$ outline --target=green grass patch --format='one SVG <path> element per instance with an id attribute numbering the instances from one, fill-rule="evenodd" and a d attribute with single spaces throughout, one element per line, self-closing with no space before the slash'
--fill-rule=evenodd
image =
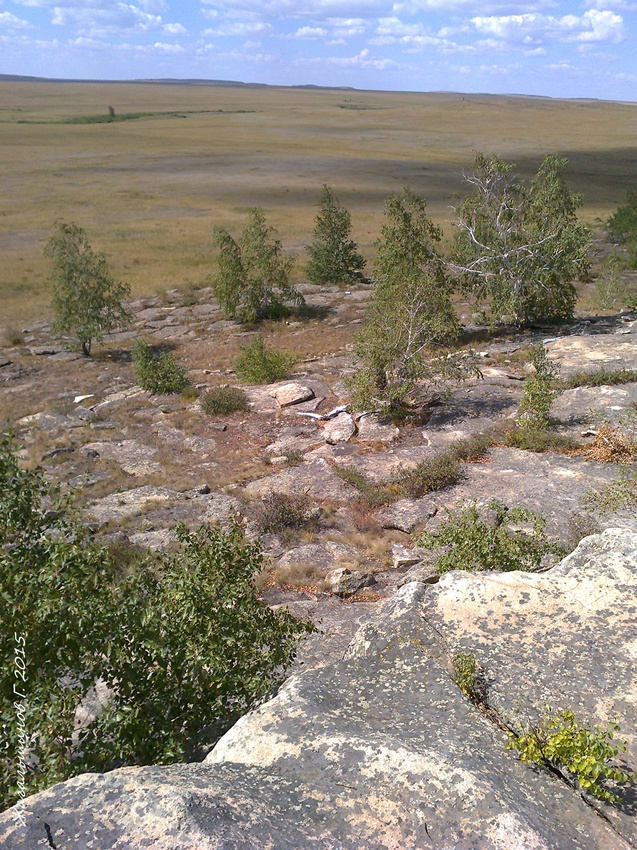
<path id="1" fill-rule="evenodd" d="M 560 390 L 572 389 L 580 387 L 590 387 L 611 386 L 633 382 L 637 382 L 637 370 L 624 368 L 615 369 L 603 368 L 592 371 L 579 371 L 568 377 L 563 379 L 559 383 Z"/>
<path id="2" fill-rule="evenodd" d="M 515 427 L 505 433 L 504 438 L 505 444 L 509 447 L 521 449 L 527 451 L 538 453 L 548 452 L 567 453 L 579 448 L 580 444 L 572 437 L 541 428 L 537 429 L 530 429 L 519 427 Z"/>
<path id="3" fill-rule="evenodd" d="M 56 119 L 52 118 L 47 120 L 27 119 L 18 119 L 16 123 L 21 124 L 48 124 L 79 125 L 113 123 L 117 123 L 148 118 L 186 118 L 191 115 L 210 114 L 233 114 L 252 113 L 256 110 L 232 110 L 219 109 L 215 110 L 152 111 L 131 112 L 112 115 L 108 113 L 101 114 L 70 116 Z"/>
<path id="4" fill-rule="evenodd" d="M 205 413 L 212 415 L 223 415 L 241 411 L 245 411 L 249 410 L 248 398 L 245 392 L 241 388 L 228 386 L 212 388 L 202 399 L 202 407 Z"/>

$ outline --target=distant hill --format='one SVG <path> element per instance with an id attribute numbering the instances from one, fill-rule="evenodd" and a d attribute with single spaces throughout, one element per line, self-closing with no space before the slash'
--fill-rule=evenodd
<path id="1" fill-rule="evenodd" d="M 162 78 L 118 80 L 81 79 L 53 78 L 7 74 L 0 74 L 0 81 L 23 82 L 58 83 L 137 84 L 188 85 L 227 87 L 258 88 L 278 88 L 282 86 L 273 86 L 262 83 L 250 83 L 228 80 L 192 79 Z M 342 86 L 334 87 L 307 84 L 303 85 L 285 86 L 286 88 L 309 89 L 326 89 L 342 91 L 357 91 L 352 87 Z"/>

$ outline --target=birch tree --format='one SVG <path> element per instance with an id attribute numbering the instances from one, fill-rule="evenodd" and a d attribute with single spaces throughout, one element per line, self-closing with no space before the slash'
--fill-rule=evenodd
<path id="1" fill-rule="evenodd" d="M 569 192 L 562 175 L 567 160 L 553 155 L 545 157 L 534 180 L 527 186 L 513 171 L 513 166 L 494 155 L 481 154 L 477 156 L 473 173 L 464 178 L 473 191 L 457 209 L 456 234 L 451 266 L 457 274 L 465 291 L 473 293 L 491 323 L 507 320 L 520 328 L 537 321 L 566 322 L 573 318 L 576 296 L 573 280 L 587 272 L 589 267 L 587 252 L 591 234 L 586 226 L 578 222 L 576 211 L 582 201 L 581 196 Z"/>
<path id="2" fill-rule="evenodd" d="M 358 370 L 354 380 L 354 402 L 358 408 L 372 407 L 396 410 L 406 403 L 419 404 L 433 387 L 448 379 L 466 375 L 466 364 L 459 356 L 450 356 L 446 347 L 458 341 L 460 326 L 451 298 L 451 291 L 442 260 L 437 253 L 436 246 L 441 240 L 441 232 L 427 215 L 425 199 L 408 189 L 387 199 L 385 211 L 386 222 L 382 228 L 375 265 L 374 291 L 362 331 L 357 338 L 355 351 L 358 358 Z"/>

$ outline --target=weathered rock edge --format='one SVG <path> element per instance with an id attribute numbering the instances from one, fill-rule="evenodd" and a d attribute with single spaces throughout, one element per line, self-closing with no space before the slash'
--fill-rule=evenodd
<path id="1" fill-rule="evenodd" d="M 13 809 L 0 816 L 0 846 L 23 850 L 53 846 L 69 850 L 92 847 L 132 850 L 153 846 L 154 850 L 253 850 L 265 848 L 334 850 L 431 848 L 463 850 L 607 850 L 637 846 L 634 798 L 625 794 L 620 809 L 602 808 L 612 823 L 597 814 L 577 793 L 555 777 L 519 762 L 514 754 L 504 750 L 505 734 L 469 703 L 451 680 L 446 664 L 454 646 L 476 646 L 502 709 L 510 671 L 497 669 L 499 651 L 512 666 L 519 696 L 531 695 L 538 663 L 550 671 L 554 662 L 543 644 L 525 649 L 516 668 L 516 648 L 525 647 L 522 624 L 533 641 L 533 614 L 559 594 L 561 645 L 577 648 L 570 692 L 577 693 L 578 677 L 586 677 L 586 652 L 596 664 L 595 645 L 604 649 L 604 705 L 613 702 L 621 726 L 635 711 L 635 684 L 627 682 L 627 662 L 637 654 L 637 619 L 633 615 L 637 585 L 637 535 L 612 529 L 585 540 L 573 554 L 545 574 L 447 574 L 434 589 L 416 582 L 404 586 L 356 635 L 342 661 L 290 678 L 276 697 L 242 718 L 221 740 L 203 764 L 119 769 L 108 774 L 85 774 L 25 800 L 26 829 L 15 824 Z M 545 671 L 542 693 L 559 707 L 564 678 L 564 653 L 557 653 L 554 679 Z M 485 648 L 479 639 L 489 620 L 494 621 L 493 641 Z M 625 760 L 634 769 L 636 759 L 632 740 Z M 595 587 L 607 594 L 593 603 L 590 594 Z M 464 609 L 481 609 L 481 623 Z M 526 599 L 531 585 L 535 604 Z"/>

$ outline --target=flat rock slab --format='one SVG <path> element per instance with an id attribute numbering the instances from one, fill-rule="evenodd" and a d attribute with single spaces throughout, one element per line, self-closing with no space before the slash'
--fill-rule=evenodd
<path id="1" fill-rule="evenodd" d="M 356 563 L 362 559 L 358 550 L 352 546 L 329 541 L 323 545 L 315 544 L 306 544 L 287 551 L 284 555 L 280 557 L 278 562 L 280 566 L 312 567 L 317 570 L 326 572 L 333 569 L 343 562 Z"/>
<path id="2" fill-rule="evenodd" d="M 304 494 L 316 498 L 343 501 L 355 498 L 357 494 L 356 490 L 342 481 L 324 459 L 319 458 L 310 462 L 299 465 L 255 481 L 246 486 L 245 491 L 250 497 L 263 496 L 273 492 L 294 495 Z"/>
<path id="3" fill-rule="evenodd" d="M 214 440 L 202 436 L 196 435 L 189 436 L 179 429 L 158 423 L 153 426 L 160 440 L 176 448 L 182 448 L 203 457 L 207 457 L 215 453 L 216 448 L 216 444 Z"/>
<path id="4" fill-rule="evenodd" d="M 627 383 L 622 385 L 591 387 L 580 387 L 565 391 L 558 396 L 551 405 L 550 416 L 563 425 L 578 425 L 586 423 L 599 424 L 604 420 L 615 422 L 630 410 L 634 412 L 634 406 L 637 401 L 637 383 Z"/>
<path id="5" fill-rule="evenodd" d="M 637 768 L 637 541 L 637 536 L 620 529 L 608 529 L 602 534 L 585 538 L 574 552 L 546 573 L 487 573 L 479 575 L 460 572 L 447 573 L 425 599 L 425 620 L 441 632 L 450 645 L 475 653 L 489 683 L 489 702 L 511 726 L 519 726 L 518 715 L 536 720 L 547 702 L 556 710 L 574 710 L 580 721 L 589 726 L 616 720 L 622 730 L 614 736 L 628 745 L 621 758 L 632 772 Z M 605 807 L 605 811 L 623 835 L 637 847 L 637 822 L 619 807 Z"/>
<path id="6" fill-rule="evenodd" d="M 547 520 L 546 533 L 557 539 L 567 540 L 573 536 L 573 525 L 585 512 L 582 499 L 592 489 L 599 489 L 619 479 L 621 469 L 613 464 L 593 462 L 552 453 L 539 454 L 510 448 L 495 448 L 490 450 L 488 462 L 464 464 L 464 479 L 460 484 L 430 496 L 437 507 L 456 507 L 462 503 L 474 500 L 485 504 L 495 497 L 510 507 L 521 506 L 546 515 Z M 444 510 L 439 510 L 430 523 L 434 524 L 447 518 Z M 610 525 L 614 518 L 605 518 Z"/>
<path id="7" fill-rule="evenodd" d="M 85 512 L 89 518 L 94 520 L 101 524 L 105 524 L 112 521 L 119 521 L 142 513 L 158 503 L 166 503 L 180 498 L 180 493 L 168 487 L 157 487 L 149 485 L 130 490 L 112 494 L 96 501 L 87 508 Z"/>
<path id="8" fill-rule="evenodd" d="M 402 499 L 389 506 L 378 511 L 374 516 L 382 527 L 388 529 L 394 529 L 409 533 L 419 526 L 424 524 L 435 515 L 438 509 L 435 501 L 427 497 L 419 500 Z"/>
<path id="9" fill-rule="evenodd" d="M 152 459 L 157 455 L 157 449 L 148 445 L 144 445 L 134 440 L 125 440 L 117 442 L 100 441 L 87 444 L 82 447 L 82 452 L 97 452 L 99 456 L 114 460 L 126 472 L 135 476 L 141 476 L 161 471 L 161 464 Z"/>
<path id="10" fill-rule="evenodd" d="M 560 364 L 562 377 L 581 371 L 595 371 L 602 367 L 615 368 L 637 369 L 637 349 L 633 334 L 619 333 L 597 335 L 569 336 L 546 343 L 547 355 L 553 360 Z"/>
<path id="11" fill-rule="evenodd" d="M 357 437 L 359 442 L 382 442 L 389 443 L 397 439 L 400 433 L 399 428 L 389 423 L 385 423 L 381 421 L 376 417 L 372 415 L 364 415 L 358 421 L 358 426 Z"/>
<path id="12" fill-rule="evenodd" d="M 358 631 L 342 660 L 292 677 L 275 697 L 243 717 L 219 742 L 203 764 L 123 768 L 107 774 L 84 774 L 25 800 L 26 827 L 18 825 L 12 809 L 0 816 L 0 843 L 15 850 L 49 846 L 47 828 L 55 846 L 75 850 L 91 846 L 135 850 L 150 846 L 159 850 L 362 850 L 422 850 L 627 850 L 637 839 L 627 797 L 625 811 L 600 804 L 610 823 L 588 806 L 578 793 L 550 773 L 521 763 L 515 754 L 505 749 L 506 734 L 473 706 L 453 682 L 448 670 L 449 654 L 457 643 L 474 652 L 493 675 L 493 703 L 505 709 L 519 697 L 554 695 L 555 702 L 580 695 L 597 712 L 588 719 L 599 723 L 613 710 L 625 729 L 634 724 L 635 680 L 627 675 L 637 659 L 637 630 L 634 610 L 637 538 L 615 533 L 589 539 L 568 559 L 547 574 L 448 574 L 436 589 L 414 582 L 405 586 Z M 627 754 L 635 768 L 633 744 Z"/>

